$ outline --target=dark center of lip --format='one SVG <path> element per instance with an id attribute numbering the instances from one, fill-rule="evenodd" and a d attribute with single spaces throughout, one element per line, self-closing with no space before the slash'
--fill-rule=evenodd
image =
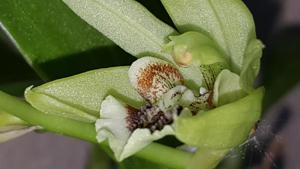
<path id="1" fill-rule="evenodd" d="M 172 114 L 175 113 L 179 113 L 176 111 L 180 111 L 183 109 L 179 106 L 175 108 L 169 112 L 164 112 L 156 105 L 147 104 L 140 109 L 140 110 L 130 107 L 126 108 L 128 109 L 128 115 L 126 119 L 127 121 L 127 127 L 132 133 L 135 129 L 142 128 L 148 128 L 152 133 L 157 130 L 162 130 L 164 126 L 172 123 L 173 119 Z"/>

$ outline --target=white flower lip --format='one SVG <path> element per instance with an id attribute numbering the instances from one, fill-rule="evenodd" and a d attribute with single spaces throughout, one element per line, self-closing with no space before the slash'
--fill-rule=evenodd
<path id="1" fill-rule="evenodd" d="M 152 133 L 149 128 L 141 128 L 135 129 L 132 133 L 127 127 L 128 125 L 126 119 L 128 111 L 127 106 L 121 103 L 116 99 L 112 96 L 107 96 L 102 103 L 100 112 L 101 118 L 97 120 L 96 124 L 97 138 L 98 142 L 102 142 L 107 139 L 108 139 L 110 147 L 113 151 L 117 160 L 120 161 L 134 154 L 152 142 L 152 141 L 157 140 L 165 136 L 174 134 L 173 128 L 169 125 L 165 125 L 161 131 L 157 130 Z"/>
<path id="2" fill-rule="evenodd" d="M 101 105 L 100 116 L 101 118 L 96 121 L 96 123 L 97 139 L 99 143 L 104 141 L 104 140 L 108 139 L 109 143 L 109 144 L 115 155 L 117 159 L 117 160 L 121 160 L 120 155 L 122 154 L 123 148 L 126 144 L 127 141 L 131 134 L 131 132 L 127 129 L 126 116 L 127 110 L 124 104 L 121 103 L 113 97 L 111 96 L 107 96 Z"/>

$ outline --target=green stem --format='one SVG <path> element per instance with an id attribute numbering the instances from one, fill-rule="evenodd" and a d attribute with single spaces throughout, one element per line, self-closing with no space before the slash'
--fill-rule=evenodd
<path id="1" fill-rule="evenodd" d="M 219 163 L 229 151 L 231 149 L 218 149 L 220 150 L 212 149 L 199 149 L 194 156 L 186 168 L 189 169 L 193 169 L 197 168 L 204 169 L 215 169 Z"/>
<path id="2" fill-rule="evenodd" d="M 87 141 L 94 143 L 97 143 L 96 136 L 96 132 L 93 124 L 85 123 L 69 119 L 51 115 L 43 113 L 35 109 L 28 104 L 22 101 L 17 98 L 0 91 L 0 109 L 17 117 L 23 120 L 32 125 L 37 126 L 42 126 L 45 130 L 68 136 L 75 137 Z M 157 143 L 153 143 L 148 146 L 136 154 L 136 156 L 145 159 L 165 166 L 170 168 L 179 169 L 183 169 L 188 163 L 192 155 L 188 153 L 169 147 Z M 100 146 L 104 147 L 102 148 L 107 148 L 107 143 Z"/>
<path id="3" fill-rule="evenodd" d="M 156 163 L 161 164 L 170 168 L 178 169 L 182 169 L 186 168 L 192 157 L 192 154 L 176 149 L 156 143 L 152 143 L 141 151 L 136 154 L 136 156 L 145 159 Z"/>

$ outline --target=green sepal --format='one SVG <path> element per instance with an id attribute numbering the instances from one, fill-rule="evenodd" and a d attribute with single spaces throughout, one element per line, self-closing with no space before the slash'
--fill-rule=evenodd
<path id="1" fill-rule="evenodd" d="M 97 115 L 90 114 L 85 111 L 73 106 L 69 104 L 59 100 L 60 99 L 50 96 L 46 95 L 48 94 L 44 94 L 37 92 L 34 91 L 36 90 L 32 90 L 32 85 L 25 90 L 25 96 L 26 100 L 30 103 L 37 109 L 43 112 L 51 114 L 69 118 L 85 122 L 95 122 L 97 119 Z"/>
<path id="2" fill-rule="evenodd" d="M 128 67 L 114 67 L 112 68 L 100 69 L 91 71 L 77 75 L 53 81 L 34 88 L 31 87 L 26 90 L 25 95 L 26 100 L 34 107 L 42 112 L 65 117 L 85 122 L 94 122 L 99 116 L 100 105 L 103 99 L 109 94 L 126 101 L 130 105 L 137 107 L 141 105 L 143 100 L 133 88 L 128 79 Z"/>
<path id="3" fill-rule="evenodd" d="M 180 117 L 176 120 L 175 127 L 176 135 L 178 139 L 187 144 L 201 148 L 222 149 L 231 148 L 240 144 L 245 141 L 248 137 L 251 130 L 259 119 L 261 114 L 261 106 L 264 90 L 263 88 L 260 88 L 255 91 L 249 95 L 243 98 L 229 104 L 224 105 L 216 108 L 209 111 L 203 112 L 198 113 L 198 115 L 189 117 Z"/>

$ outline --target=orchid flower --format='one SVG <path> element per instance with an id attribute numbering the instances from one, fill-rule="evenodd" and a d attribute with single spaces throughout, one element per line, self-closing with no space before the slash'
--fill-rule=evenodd
<path id="1" fill-rule="evenodd" d="M 139 108 L 135 108 L 110 95 L 105 98 L 101 105 L 100 116 L 96 123 L 97 137 L 98 141 L 101 142 L 107 139 L 112 150 L 113 150 L 117 160 L 122 160 L 140 150 L 152 142 L 161 138 L 167 135 L 174 135 L 175 133 L 173 123 L 176 116 L 180 115 L 185 105 L 193 110 L 201 108 L 205 109 L 211 106 L 209 101 L 211 93 L 207 92 L 203 93 L 196 98 L 191 90 L 184 86 L 184 80 L 182 76 L 175 66 L 165 61 L 151 57 L 144 57 L 134 62 L 131 66 L 128 73 L 129 78 L 132 85 L 145 100 L 146 104 Z"/>
<path id="2" fill-rule="evenodd" d="M 60 116 L 85 123 L 95 124 L 99 144 L 107 140 L 117 160 L 121 161 L 141 150 L 149 144 L 168 135 L 173 135 L 184 144 L 198 148 L 190 165 L 185 167 L 194 169 L 198 167 L 198 161 L 209 152 L 213 152 L 212 158 L 208 157 L 201 162 L 201 168 L 214 168 L 230 149 L 244 142 L 248 137 L 250 131 L 260 117 L 263 89 L 256 89 L 254 85 L 259 69 L 263 45 L 256 37 L 254 23 L 251 14 L 242 2 L 238 0 L 219 1 L 197 0 L 160 0 L 174 23 L 176 29 L 161 21 L 153 15 L 142 5 L 134 0 L 63 0 L 70 9 L 97 30 L 103 34 L 128 53 L 138 58 L 130 67 L 117 67 L 92 71 L 68 78 L 62 79 L 33 88 L 28 88 L 25 93 L 26 100 L 35 108 L 46 113 Z"/>

